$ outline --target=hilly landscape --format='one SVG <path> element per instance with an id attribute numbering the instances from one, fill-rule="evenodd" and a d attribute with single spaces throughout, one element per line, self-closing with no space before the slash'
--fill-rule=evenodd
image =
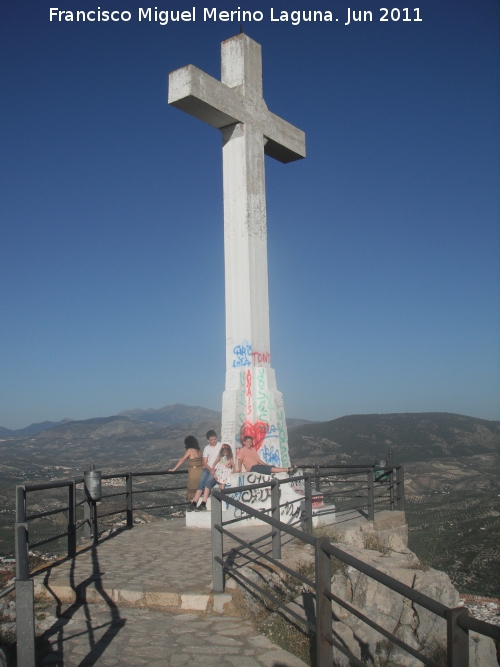
<path id="1" fill-rule="evenodd" d="M 394 463 L 405 463 L 406 511 L 410 534 L 410 546 L 425 564 L 445 570 L 462 592 L 500 597 L 500 422 L 447 413 L 402 413 L 346 416 L 328 422 L 314 423 L 299 419 L 287 420 L 292 463 L 307 465 L 345 463 L 371 463 L 387 456 L 392 450 Z M 107 473 L 114 472 L 167 469 L 184 451 L 183 440 L 187 434 L 195 435 L 203 446 L 206 431 L 211 428 L 220 433 L 220 413 L 200 407 L 174 405 L 155 410 L 126 410 L 117 415 L 78 421 L 46 422 L 15 431 L 0 428 L 0 556 L 12 553 L 14 501 L 14 485 L 23 481 L 37 481 L 78 476 L 91 464 Z"/>
<path id="2" fill-rule="evenodd" d="M 154 410 L 131 409 L 113 416 L 81 420 L 64 419 L 60 422 L 44 422 L 13 431 L 0 427 L 0 491 L 22 481 L 38 482 L 56 478 L 80 475 L 92 464 L 106 472 L 112 471 L 156 469 L 166 468 L 172 460 L 179 458 L 184 452 L 184 438 L 190 434 L 197 437 L 202 447 L 205 443 L 205 434 L 210 428 L 220 432 L 222 414 L 202 407 L 178 404 Z M 287 419 L 288 428 L 310 422 L 300 419 Z"/>
<path id="3" fill-rule="evenodd" d="M 305 424 L 291 430 L 289 436 L 289 445 L 293 460 L 308 460 L 312 458 L 315 462 L 342 463 L 374 462 L 373 460 L 386 457 L 388 451 L 393 451 L 393 460 L 399 463 L 451 457 L 470 456 L 495 452 L 500 453 L 500 422 L 484 420 L 450 413 L 397 413 L 389 414 L 351 415 L 326 422 Z"/>

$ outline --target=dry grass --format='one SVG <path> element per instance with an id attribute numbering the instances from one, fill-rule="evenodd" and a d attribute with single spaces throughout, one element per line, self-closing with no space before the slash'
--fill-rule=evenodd
<path id="1" fill-rule="evenodd" d="M 364 548 L 368 550 L 378 551 L 382 554 L 387 554 L 391 551 L 387 547 L 383 542 L 379 535 L 374 532 L 369 532 L 364 535 Z"/>

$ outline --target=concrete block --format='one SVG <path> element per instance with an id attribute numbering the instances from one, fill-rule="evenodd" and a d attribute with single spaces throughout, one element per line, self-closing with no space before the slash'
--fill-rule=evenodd
<path id="1" fill-rule="evenodd" d="M 81 589 L 81 592 L 78 597 L 80 597 L 84 600 L 89 603 L 97 603 L 106 602 L 107 600 L 112 598 L 112 588 L 109 592 L 104 589 L 99 589 L 91 585 Z"/>
<path id="2" fill-rule="evenodd" d="M 41 583 L 36 582 L 34 588 L 35 595 L 40 595 L 63 602 L 69 602 L 71 603 L 76 601 L 77 597 L 76 591 L 67 585 L 59 584 L 50 584 L 48 587 Z"/>
<path id="3" fill-rule="evenodd" d="M 190 512 L 186 513 L 186 527 L 193 528 L 211 529 L 211 512 L 207 511 L 200 512 Z"/>
<path id="4" fill-rule="evenodd" d="M 208 605 L 209 597 L 208 595 L 197 595 L 181 594 L 181 609 L 201 611 L 206 611 Z"/>
<path id="5" fill-rule="evenodd" d="M 144 598 L 146 606 L 151 607 L 179 607 L 180 597 L 186 597 L 184 596 L 179 596 L 179 594 L 171 592 L 156 592 L 148 591 L 144 593 Z"/>
<path id="6" fill-rule="evenodd" d="M 313 527 L 323 526 L 328 525 L 334 524 L 336 520 L 336 516 L 335 511 L 336 509 L 335 505 L 324 505 L 323 507 L 313 508 Z"/>
<path id="7" fill-rule="evenodd" d="M 35 596 L 48 597 L 52 597 L 49 593 L 47 589 L 42 583 L 34 581 L 34 594 Z"/>
<path id="8" fill-rule="evenodd" d="M 140 606 L 144 601 L 144 593 L 141 591 L 121 589 L 117 591 L 118 595 L 118 602 L 122 602 L 128 604 L 136 606 Z"/>
<path id="9" fill-rule="evenodd" d="M 214 595 L 213 606 L 213 611 L 217 613 L 223 613 L 225 605 L 232 601 L 232 596 L 229 594 L 220 594 Z"/>

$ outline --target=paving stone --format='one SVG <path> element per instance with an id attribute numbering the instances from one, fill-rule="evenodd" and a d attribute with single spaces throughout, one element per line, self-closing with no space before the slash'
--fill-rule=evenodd
<path id="1" fill-rule="evenodd" d="M 208 643 L 213 644 L 220 646 L 242 646 L 243 643 L 232 638 L 222 635 L 216 635 L 208 638 Z"/>
<path id="2" fill-rule="evenodd" d="M 99 602 L 83 602 L 70 585 L 71 561 L 67 562 L 42 577 L 36 582 L 39 589 L 44 583 L 50 588 L 55 582 L 66 591 L 68 603 L 50 603 L 46 611 L 46 625 L 42 627 L 46 653 L 41 663 L 45 667 L 83 667 L 87 665 L 97 667 L 269 667 L 276 656 L 285 665 L 304 667 L 304 663 L 285 652 L 260 635 L 247 620 L 225 614 L 224 607 L 232 598 L 228 593 L 211 596 L 211 545 L 209 532 L 186 529 L 180 520 L 168 522 L 169 531 L 158 524 L 142 525 L 120 533 L 79 555 L 73 563 L 73 580 L 86 597 Z M 188 613 L 179 607 L 183 600 L 200 607 Z M 196 567 L 189 569 L 179 555 L 183 553 L 190 553 L 190 563 L 196 563 Z M 254 539 L 261 529 L 246 529 L 244 539 Z M 223 614 L 219 616 L 206 612 L 207 608 Z M 165 604 L 177 601 L 178 606 Z"/>
<path id="3" fill-rule="evenodd" d="M 224 628 L 220 628 L 216 631 L 219 635 L 234 636 L 239 636 L 243 634 L 248 634 L 252 632 L 252 628 L 244 627 L 237 627 L 233 628 L 228 629 Z"/>
<path id="4" fill-rule="evenodd" d="M 232 601 L 232 596 L 228 594 L 218 594 L 214 595 L 213 604 L 213 610 L 218 613 L 223 613 L 225 605 Z"/>
<path id="5" fill-rule="evenodd" d="M 254 646 L 258 649 L 268 649 L 276 647 L 267 637 L 260 635 L 255 636 L 249 637 L 247 641 L 250 645 Z"/>

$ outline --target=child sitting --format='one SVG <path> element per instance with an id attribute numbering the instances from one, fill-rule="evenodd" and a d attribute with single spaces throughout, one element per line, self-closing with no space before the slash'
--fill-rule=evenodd
<path id="1" fill-rule="evenodd" d="M 214 464 L 214 476 L 218 483 L 221 489 L 225 489 L 225 485 L 229 483 L 231 479 L 231 475 L 234 470 L 234 462 L 231 447 L 227 444 L 223 444 L 221 448 L 220 453 Z"/>

